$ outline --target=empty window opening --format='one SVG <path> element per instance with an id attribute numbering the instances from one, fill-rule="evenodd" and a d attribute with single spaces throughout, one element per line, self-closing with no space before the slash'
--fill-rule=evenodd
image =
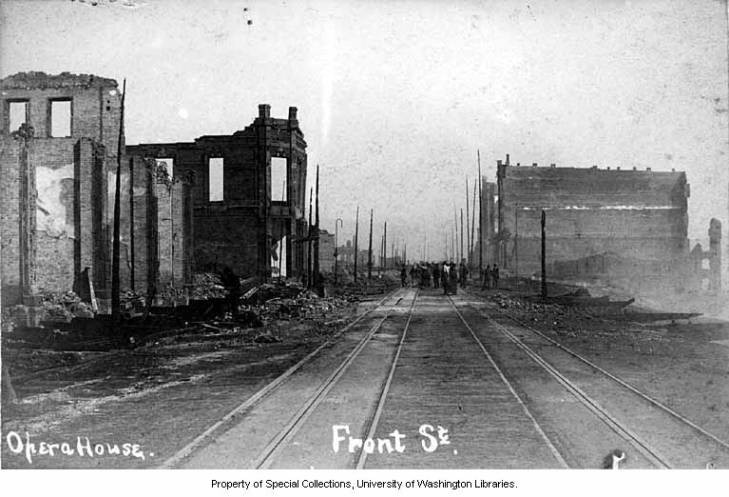
<path id="1" fill-rule="evenodd" d="M 53 100 L 51 103 L 51 137 L 71 137 L 71 100 Z"/>
<path id="2" fill-rule="evenodd" d="M 287 253 L 286 249 L 287 243 L 287 237 L 285 236 L 273 245 L 271 256 L 271 273 L 273 277 L 287 278 L 287 269 L 286 265 Z"/>
<path id="3" fill-rule="evenodd" d="M 167 178 L 172 178 L 174 174 L 174 160 L 171 158 L 156 158 L 155 160 L 157 167 L 157 173 L 158 177 L 167 175 Z"/>
<path id="4" fill-rule="evenodd" d="M 13 132 L 18 130 L 22 124 L 27 123 L 27 111 L 28 101 L 20 101 L 18 102 L 10 102 L 8 110 L 9 118 L 9 132 Z"/>
<path id="5" fill-rule="evenodd" d="M 224 158 L 209 158 L 209 201 L 211 202 L 224 200 Z"/>
<path id="6" fill-rule="evenodd" d="M 284 158 L 271 158 L 271 201 L 282 201 L 284 202 L 288 201 L 287 194 L 287 160 Z"/>

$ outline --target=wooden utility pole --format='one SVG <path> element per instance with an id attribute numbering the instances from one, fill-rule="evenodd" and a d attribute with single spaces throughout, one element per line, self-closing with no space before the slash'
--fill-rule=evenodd
<path id="1" fill-rule="evenodd" d="M 466 254 L 467 264 L 470 264 L 471 260 L 471 241 L 469 229 L 470 222 L 469 211 L 470 213 L 469 192 L 469 186 L 467 176 L 466 179 L 466 226 L 466 240 L 467 238 L 466 247 Z"/>
<path id="2" fill-rule="evenodd" d="M 319 291 L 320 279 L 319 248 L 320 250 L 319 239 L 320 220 L 319 213 L 319 166 L 317 163 L 316 178 L 316 189 L 315 212 L 314 246 L 313 280 L 315 291 Z"/>
<path id="3" fill-rule="evenodd" d="M 515 206 L 515 224 L 514 247 L 515 272 L 516 280 L 516 286 L 519 287 L 519 281 L 518 258 L 518 214 L 519 208 L 517 203 Z"/>
<path id="4" fill-rule="evenodd" d="M 471 229 L 471 234 L 470 238 L 471 242 L 469 253 L 471 253 L 471 258 L 470 263 L 473 264 L 473 252 L 475 249 L 475 244 L 476 244 L 474 236 L 475 236 L 476 202 L 476 193 L 477 181 L 475 178 L 474 182 L 472 204 Z"/>
<path id="5" fill-rule="evenodd" d="M 461 207 L 460 214 L 460 256 L 459 263 L 463 261 L 464 257 L 464 243 L 463 230 L 464 232 L 463 225 L 463 210 Z"/>
<path id="6" fill-rule="evenodd" d="M 386 272 L 387 268 L 387 223 L 385 220 L 384 227 L 384 269 Z"/>
<path id="7" fill-rule="evenodd" d="M 118 321 L 121 316 L 120 287 L 120 221 L 121 169 L 124 135 L 124 109 L 126 90 L 126 79 L 123 79 L 123 86 L 120 110 L 120 120 L 118 138 L 116 179 L 115 186 L 115 196 L 113 226 L 112 265 L 112 279 L 111 312 L 113 321 Z"/>
<path id="8" fill-rule="evenodd" d="M 134 228 L 135 222 L 134 215 L 135 217 L 134 208 L 134 175 L 133 160 L 131 157 L 129 160 L 129 217 L 130 221 L 129 240 L 129 257 L 130 261 L 129 270 L 129 285 L 132 291 L 135 291 L 136 287 L 135 276 L 135 239 Z"/>
<path id="9" fill-rule="evenodd" d="M 458 250 L 458 242 L 457 244 L 458 236 L 458 220 L 456 208 L 454 203 L 453 209 L 454 215 L 454 225 L 453 251 L 456 262 L 460 261 Z"/>
<path id="10" fill-rule="evenodd" d="M 308 225 L 307 248 L 307 262 L 306 285 L 307 289 L 312 287 L 312 237 L 313 233 L 312 222 L 312 214 L 313 192 L 313 187 L 310 187 L 310 199 L 309 206 Z"/>
<path id="11" fill-rule="evenodd" d="M 547 299 L 546 265 L 546 228 L 545 230 L 546 222 L 546 214 L 544 210 L 542 210 L 541 215 L 541 295 L 543 299 Z"/>
<path id="12" fill-rule="evenodd" d="M 377 272 L 378 276 L 380 276 L 382 267 L 383 255 L 383 247 L 384 239 L 382 235 L 381 236 L 379 250 Z"/>
<path id="13" fill-rule="evenodd" d="M 359 206 L 357 206 L 356 215 L 355 229 L 354 248 L 354 280 L 356 284 L 358 277 L 358 238 L 359 216 Z"/>
<path id="14" fill-rule="evenodd" d="M 483 273 L 483 223 L 482 214 L 483 210 L 482 205 L 482 181 L 480 159 L 480 150 L 477 150 L 478 166 L 478 182 L 479 204 L 479 225 L 478 236 L 479 258 L 479 279 Z"/>
<path id="15" fill-rule="evenodd" d="M 457 257 L 455 245 L 455 229 L 452 225 L 451 232 L 451 250 L 450 259 L 454 261 Z"/>
<path id="16" fill-rule="evenodd" d="M 373 209 L 371 209 L 370 216 L 369 242 L 368 247 L 368 279 L 371 279 L 372 273 L 372 238 L 373 232 L 372 234 L 373 228 Z"/>

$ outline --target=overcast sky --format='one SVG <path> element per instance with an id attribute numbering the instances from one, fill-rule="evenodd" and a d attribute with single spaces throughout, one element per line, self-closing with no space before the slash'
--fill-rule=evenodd
<path id="1" fill-rule="evenodd" d="M 122 5 L 130 0 L 99 0 L 99 6 L 61 1 L 1 1 L 0 75 L 30 70 L 87 73 L 127 80 L 126 142 L 188 141 L 204 134 L 229 134 L 248 125 L 256 116 L 258 103 L 270 103 L 274 117 L 286 117 L 288 105 L 298 106 L 300 123 L 307 139 L 311 180 L 317 163 L 321 164 L 322 226 L 333 231 L 335 217 L 344 218 L 344 237 L 352 234 L 357 204 L 363 213 L 374 207 L 377 238 L 384 215 L 388 220 L 388 241 L 409 240 L 411 255 L 428 231 L 432 257 L 441 257 L 444 225 L 453 221 L 453 205 L 464 206 L 466 174 L 472 182 L 476 172 L 476 150 L 480 148 L 483 171 L 493 179 L 496 161 L 509 152 L 513 162 L 567 165 L 685 170 L 691 185 L 689 237 L 705 238 L 710 217 L 720 218 L 727 232 L 729 204 L 726 5 L 715 0 L 637 1 L 590 0 L 353 2 L 257 1 L 143 1 L 134 9 Z"/>

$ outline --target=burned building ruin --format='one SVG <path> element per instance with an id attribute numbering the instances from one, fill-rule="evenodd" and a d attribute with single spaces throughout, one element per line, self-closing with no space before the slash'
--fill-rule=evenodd
<path id="1" fill-rule="evenodd" d="M 32 304 L 38 291 L 69 291 L 78 275 L 86 268 L 98 294 L 104 297 L 109 291 L 110 271 L 109 175 L 116 165 L 120 119 L 120 94 L 115 80 L 88 75 L 49 75 L 38 72 L 16 74 L 0 80 L 0 199 L 3 302 Z"/>
<path id="2" fill-rule="evenodd" d="M 302 276 L 305 266 L 305 253 L 302 241 L 308 232 L 304 214 L 307 159 L 305 138 L 299 127 L 296 107 L 290 107 L 287 119 L 271 118 L 269 105 L 260 105 L 258 116 L 251 125 L 230 135 L 204 135 L 191 142 L 152 144 L 126 146 L 127 155 L 133 160 L 141 162 L 152 160 L 165 165 L 168 174 L 174 178 L 181 176 L 191 178 L 192 228 L 192 264 L 195 271 L 217 271 L 226 266 L 240 276 L 256 276 L 264 280 L 270 277 L 273 271 L 283 276 Z"/>
<path id="3" fill-rule="evenodd" d="M 85 286 L 105 305 L 111 297 L 112 253 L 117 176 L 119 170 L 119 288 L 153 296 L 163 292 L 184 299 L 195 271 L 218 271 L 227 266 L 239 275 L 268 279 L 274 270 L 283 276 L 302 276 L 306 263 L 303 245 L 309 228 L 304 218 L 306 171 L 306 143 L 298 124 L 296 107 L 291 107 L 287 119 L 271 118 L 269 105 L 259 105 L 259 115 L 251 125 L 230 135 L 203 136 L 190 143 L 146 144 L 125 147 L 122 117 L 122 95 L 115 79 L 65 73 L 52 76 L 39 71 L 12 75 L 0 80 L 0 247 L 3 304 L 35 305 L 43 292 L 65 292 Z"/>
<path id="4" fill-rule="evenodd" d="M 635 289 L 666 285 L 675 290 L 684 290 L 689 248 L 687 202 L 689 187 L 684 172 L 666 172 L 612 169 L 559 167 L 553 164 L 547 167 L 511 165 L 507 156 L 506 162 L 497 161 L 497 217 L 498 233 L 495 241 L 498 263 L 511 272 L 527 276 L 538 274 L 540 270 L 541 240 L 541 211 L 546 213 L 546 248 L 549 278 L 579 280 L 597 279 L 610 281 L 625 287 Z"/>

